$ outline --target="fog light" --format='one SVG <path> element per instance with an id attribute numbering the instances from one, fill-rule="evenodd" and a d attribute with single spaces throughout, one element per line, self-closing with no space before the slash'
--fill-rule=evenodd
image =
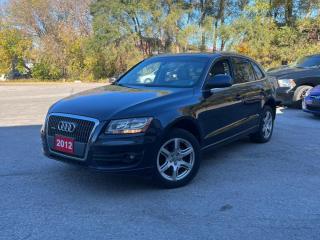
<path id="1" fill-rule="evenodd" d="M 126 153 L 124 160 L 123 158 L 123 162 L 128 163 L 133 163 L 136 159 L 136 154 L 134 153 L 128 153 L 127 155 Z"/>

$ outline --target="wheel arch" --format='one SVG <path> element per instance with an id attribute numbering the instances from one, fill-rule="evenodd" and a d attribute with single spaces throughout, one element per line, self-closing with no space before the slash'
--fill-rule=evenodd
<path id="1" fill-rule="evenodd" d="M 273 109 L 274 113 L 274 117 L 276 116 L 276 112 L 277 102 L 274 98 L 271 98 L 267 99 L 264 105 L 265 106 L 269 106 Z"/>
<path id="2" fill-rule="evenodd" d="M 176 119 L 165 128 L 165 134 L 167 133 L 174 128 L 177 128 L 185 130 L 189 132 L 193 135 L 195 136 L 199 143 L 200 144 L 202 143 L 203 135 L 201 129 L 199 125 L 195 119 L 191 117 L 181 117 L 177 119 Z"/>
<path id="3" fill-rule="evenodd" d="M 311 82 L 307 82 L 302 85 L 299 86 L 305 86 L 303 85 L 314 87 L 318 84 Z"/>

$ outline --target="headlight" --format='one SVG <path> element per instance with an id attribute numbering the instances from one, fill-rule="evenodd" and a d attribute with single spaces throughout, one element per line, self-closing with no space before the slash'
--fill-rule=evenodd
<path id="1" fill-rule="evenodd" d="M 308 97 L 310 94 L 312 89 L 308 89 L 310 90 L 306 90 L 308 91 L 306 92 L 304 97 Z"/>
<path id="2" fill-rule="evenodd" d="M 142 133 L 146 131 L 150 124 L 152 120 L 152 118 L 131 118 L 133 119 L 128 119 L 114 120 L 110 122 L 106 129 L 105 133 L 108 134 L 129 134 Z"/>
<path id="3" fill-rule="evenodd" d="M 293 79 L 278 79 L 278 83 L 280 87 L 286 87 L 291 88 L 291 89 L 295 87 L 296 85 Z"/>

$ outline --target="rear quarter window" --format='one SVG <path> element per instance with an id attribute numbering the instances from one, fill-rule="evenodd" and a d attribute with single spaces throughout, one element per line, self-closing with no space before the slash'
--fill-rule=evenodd
<path id="1" fill-rule="evenodd" d="M 254 81 L 256 80 L 255 73 L 253 68 L 251 64 L 248 59 L 238 58 L 236 57 L 232 59 L 234 74 L 234 83 L 236 84 L 249 82 Z"/>
<path id="2" fill-rule="evenodd" d="M 263 79 L 265 76 L 261 69 L 256 63 L 252 62 L 251 63 L 252 65 L 256 75 L 257 79 L 258 80 Z"/>

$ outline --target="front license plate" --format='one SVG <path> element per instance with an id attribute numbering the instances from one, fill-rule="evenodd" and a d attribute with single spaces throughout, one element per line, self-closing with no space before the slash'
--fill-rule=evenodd
<path id="1" fill-rule="evenodd" d="M 74 139 L 72 138 L 61 136 L 56 134 L 54 144 L 54 148 L 56 151 L 65 152 L 63 153 L 73 154 L 74 152 Z"/>

